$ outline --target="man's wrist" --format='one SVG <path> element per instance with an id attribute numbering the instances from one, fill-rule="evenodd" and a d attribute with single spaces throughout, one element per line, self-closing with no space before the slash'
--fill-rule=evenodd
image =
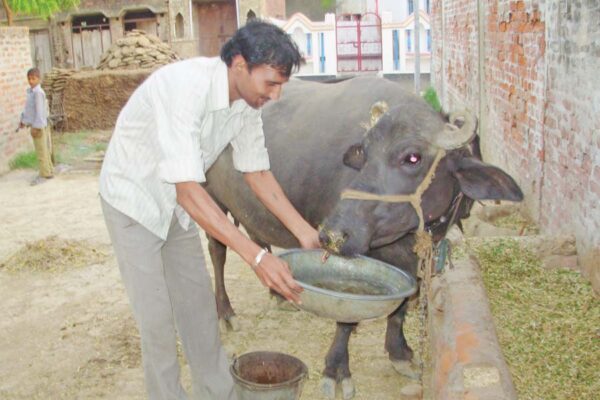
<path id="1" fill-rule="evenodd" d="M 253 269 L 256 269 L 257 268 L 264 257 L 268 252 L 269 251 L 265 248 L 261 249 L 255 258 L 253 264 L 251 265 Z"/>

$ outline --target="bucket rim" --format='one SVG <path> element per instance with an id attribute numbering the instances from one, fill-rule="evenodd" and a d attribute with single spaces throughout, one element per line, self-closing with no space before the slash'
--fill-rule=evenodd
<path id="1" fill-rule="evenodd" d="M 245 353 L 238 357 L 234 357 L 233 361 L 229 369 L 234 381 L 249 389 L 256 391 L 265 390 L 287 386 L 297 383 L 304 379 L 308 374 L 308 367 L 303 361 L 296 357 L 285 353 L 274 351 L 255 351 L 251 352 Z M 266 354 L 284 356 L 298 362 L 301 368 L 300 372 L 296 377 L 282 382 L 270 384 L 262 384 L 250 381 L 243 378 L 237 373 L 235 368 L 239 359 L 245 356 L 251 355 L 251 354 L 255 355 Z"/>

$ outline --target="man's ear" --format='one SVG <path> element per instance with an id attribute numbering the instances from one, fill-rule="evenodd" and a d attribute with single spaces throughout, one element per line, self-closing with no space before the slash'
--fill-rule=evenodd
<path id="1" fill-rule="evenodd" d="M 366 161 L 366 155 L 362 143 L 356 143 L 348 148 L 343 157 L 343 162 L 345 165 L 357 170 L 362 169 Z"/>
<path id="2" fill-rule="evenodd" d="M 247 64 L 245 59 L 244 58 L 241 54 L 238 54 L 232 57 L 232 69 L 237 70 L 247 69 Z"/>

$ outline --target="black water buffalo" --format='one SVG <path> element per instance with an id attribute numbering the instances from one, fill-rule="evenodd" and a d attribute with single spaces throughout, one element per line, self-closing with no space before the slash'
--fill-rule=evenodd
<path id="1" fill-rule="evenodd" d="M 437 240 L 444 235 L 449 225 L 467 215 L 473 200 L 496 199 L 520 201 L 523 195 L 514 180 L 501 170 L 482 162 L 470 146 L 475 136 L 476 124 L 466 113 L 457 119 L 436 112 L 420 98 L 404 91 L 396 84 L 385 79 L 364 77 L 331 84 L 295 81 L 286 85 L 282 99 L 267 106 L 263 111 L 264 129 L 273 172 L 296 208 L 314 226 L 321 225 L 320 238 L 324 248 L 343 255 L 364 254 L 401 267 L 414 276 L 418 260 L 413 251 L 415 232 L 420 223 L 412 204 L 340 197 L 343 191 L 351 190 L 381 195 L 413 194 L 427 174 L 436 156 L 440 159 L 430 186 L 425 191 L 420 205 L 426 228 Z M 233 169 L 230 151 L 226 151 L 208 172 L 206 188 L 223 209 L 230 212 L 257 242 L 285 248 L 298 247 L 298 243 L 286 228 L 258 201 L 244 182 L 242 175 Z M 334 396 L 336 383 L 341 382 L 344 398 L 352 398 L 354 391 L 349 366 L 348 339 L 355 324 L 338 323 L 335 338 L 326 357 L 323 385 L 325 395 Z M 415 377 L 411 364 L 413 353 L 403 335 L 403 322 L 407 307 L 407 301 L 388 317 L 385 347 L 394 366 L 400 373 Z M 209 249 L 215 270 L 217 307 L 220 318 L 231 321 L 234 314 L 224 287 L 223 276 L 226 247 L 209 237 Z"/>

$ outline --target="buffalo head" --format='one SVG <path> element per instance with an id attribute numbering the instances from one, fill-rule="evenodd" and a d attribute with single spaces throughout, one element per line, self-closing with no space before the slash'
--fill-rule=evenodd
<path id="1" fill-rule="evenodd" d="M 424 223 L 444 219 L 460 194 L 471 200 L 501 200 L 520 201 L 523 197 L 521 190 L 512 178 L 500 169 L 481 161 L 478 157 L 478 151 L 472 151 L 469 145 L 476 136 L 476 119 L 468 112 L 453 113 L 448 116 L 435 112 L 424 102 L 417 101 L 409 106 L 393 108 L 382 114 L 380 105 L 372 110 L 372 115 L 381 114 L 375 120 L 362 141 L 350 147 L 343 156 L 344 164 L 359 171 L 344 192 L 367 194 L 361 198 L 343 195 L 340 200 L 321 228 L 320 237 L 323 247 L 332 252 L 347 255 L 363 254 L 369 250 L 387 245 L 416 230 L 420 221 L 416 208 L 409 202 L 393 202 L 380 199 L 401 195 L 409 195 L 423 189 L 419 205 L 423 214 Z M 429 180 L 428 174 L 434 178 L 422 185 L 424 180 Z"/>

